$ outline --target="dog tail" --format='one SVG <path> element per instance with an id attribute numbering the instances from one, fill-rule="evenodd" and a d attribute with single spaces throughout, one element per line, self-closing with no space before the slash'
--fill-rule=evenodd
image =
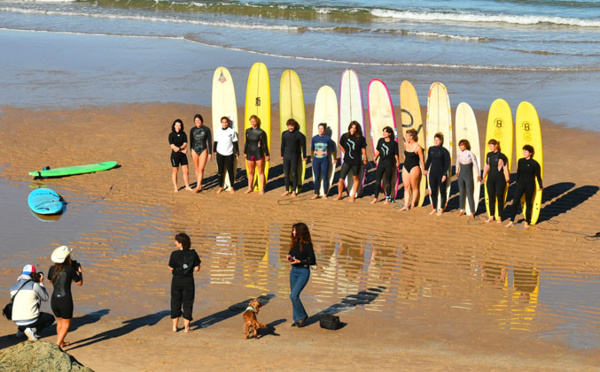
<path id="1" fill-rule="evenodd" d="M 256 323 L 258 324 L 260 328 L 268 328 L 265 324 L 258 322 Z"/>

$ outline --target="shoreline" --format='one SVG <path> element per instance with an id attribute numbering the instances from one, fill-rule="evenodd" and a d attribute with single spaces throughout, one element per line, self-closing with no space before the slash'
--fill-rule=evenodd
<path id="1" fill-rule="evenodd" d="M 52 247 L 60 243 L 74 247 L 77 258 L 86 268 L 86 284 L 75 290 L 76 319 L 68 337 L 74 345 L 66 350 L 93 370 L 155 370 L 190 367 L 181 357 L 181 350 L 198 350 L 201 357 L 194 365 L 219 370 L 250 366 L 265 369 L 291 368 L 287 356 L 301 346 L 312 361 L 306 369 L 340 370 L 352 366 L 393 370 L 400 364 L 414 370 L 435 366 L 450 369 L 512 368 L 541 370 L 598 368 L 600 360 L 596 355 L 600 341 L 586 333 L 583 317 L 600 319 L 600 306 L 593 298 L 600 263 L 595 254 L 595 244 L 567 231 L 595 233 L 600 194 L 588 190 L 588 199 L 578 199 L 578 189 L 597 186 L 600 171 L 588 166 L 600 158 L 592 151 L 600 135 L 562 127 L 542 119 L 545 155 L 545 186 L 549 193 L 542 211 L 548 218 L 529 231 L 473 223 L 455 217 L 454 209 L 439 218 L 428 216 L 426 208 L 401 213 L 380 203 L 370 206 L 372 184 L 357 202 L 309 200 L 312 193 L 304 190 L 296 200 L 280 198 L 282 176 L 276 172 L 266 195 L 214 194 L 214 186 L 197 195 L 187 192 L 172 193 L 167 137 L 173 118 L 182 117 L 188 133 L 195 113 L 200 112 L 211 129 L 210 108 L 178 103 L 143 103 L 56 110 L 3 109 L 0 116 L 5 124 L 0 130 L 0 155 L 5 159 L 0 176 L 17 189 L 44 184 L 59 191 L 71 205 L 58 222 L 45 224 L 15 210 L 24 203 L 15 200 L 14 224 L 3 230 L 6 247 L 29 246 L 29 255 L 3 248 L 5 262 L 30 260 L 46 269 Z M 300 331 L 289 327 L 291 315 L 285 256 L 291 222 L 309 222 L 320 266 L 302 296 L 310 316 L 368 289 L 386 287 L 371 302 L 360 304 L 338 314 L 347 326 L 335 332 L 322 331 L 316 323 Z M 204 263 L 196 279 L 197 292 L 194 314 L 198 327 L 192 335 L 172 334 L 167 313 L 170 277 L 165 265 L 172 247 L 172 236 L 179 231 L 188 232 Z M 274 331 L 258 341 L 243 341 L 241 316 L 227 310 L 233 305 L 261 295 L 273 295 L 257 317 Z M 44 166 L 80 164 L 116 159 L 122 167 L 105 172 L 33 182 L 26 172 Z M 16 342 L 10 321 L 0 325 L 0 346 Z M 21 263 L 0 275 L 4 283 L 12 283 Z M 539 295 L 521 278 L 523 271 L 536 278 Z M 272 141 L 272 166 L 279 167 L 278 140 Z M 207 164 L 206 180 L 214 185 L 215 161 Z M 278 133 L 278 112 L 272 109 L 272 133 Z M 562 333 L 562 323 L 573 323 L 577 333 Z M 238 171 L 237 190 L 243 191 L 245 171 Z M 507 271 L 506 284 L 494 278 L 494 272 Z M 476 112 L 481 132 L 486 113 Z M 307 104 L 307 123 L 312 123 L 312 111 Z M 43 235 L 57 229 L 50 242 Z M 190 161 L 190 182 L 196 181 Z M 51 332 L 43 340 L 55 340 Z M 575 149 L 563 143 L 578 143 Z M 568 298 L 571 306 L 560 305 Z"/>

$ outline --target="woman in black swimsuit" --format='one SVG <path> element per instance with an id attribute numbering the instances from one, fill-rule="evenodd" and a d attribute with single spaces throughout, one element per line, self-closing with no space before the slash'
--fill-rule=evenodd
<path id="1" fill-rule="evenodd" d="M 256 115 L 252 115 L 249 120 L 251 127 L 246 130 L 244 157 L 246 158 L 248 170 L 248 188 L 246 192 L 247 194 L 253 192 L 254 182 L 254 176 L 256 168 L 258 168 L 259 177 L 259 194 L 264 194 L 265 186 L 265 173 L 264 175 L 265 162 L 270 160 L 268 140 L 266 134 L 260 127 L 260 120 Z"/>
<path id="2" fill-rule="evenodd" d="M 414 208 L 417 204 L 419 200 L 419 190 L 422 172 L 424 165 L 424 160 L 423 150 L 417 142 L 418 140 L 418 136 L 416 130 L 413 129 L 406 131 L 405 140 L 404 163 L 402 169 L 402 177 L 405 195 L 405 201 L 404 206 L 401 210 L 406 210 Z"/>
<path id="3" fill-rule="evenodd" d="M 54 287 L 51 300 L 51 308 L 56 318 L 57 324 L 57 345 L 61 348 L 70 344 L 64 340 L 70 327 L 73 315 L 74 307 L 71 286 L 72 282 L 80 286 L 83 284 L 82 271 L 81 265 L 71 259 L 72 249 L 66 246 L 62 246 L 55 249 L 51 255 L 51 259 L 55 264 L 49 268 L 48 276 Z"/>
<path id="4" fill-rule="evenodd" d="M 203 125 L 203 118 L 200 114 L 196 114 L 194 117 L 195 126 L 190 130 L 190 146 L 192 150 L 192 157 L 195 168 L 197 183 L 194 192 L 199 193 L 202 189 L 202 182 L 206 163 L 212 159 L 212 135 L 210 129 Z"/>

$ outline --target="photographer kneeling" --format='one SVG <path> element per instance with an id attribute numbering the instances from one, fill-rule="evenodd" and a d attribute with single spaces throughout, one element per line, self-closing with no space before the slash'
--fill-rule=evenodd
<path id="1" fill-rule="evenodd" d="M 30 341 L 35 341 L 38 337 L 36 333 L 53 324 L 55 319 L 51 314 L 40 312 L 39 309 L 42 301 L 47 301 L 49 296 L 43 284 L 44 278 L 43 273 L 37 273 L 34 265 L 25 265 L 21 276 L 19 276 L 18 281 L 11 289 L 11 296 L 14 296 L 13 302 L 12 319 L 18 327 L 17 336 L 26 335 Z"/>

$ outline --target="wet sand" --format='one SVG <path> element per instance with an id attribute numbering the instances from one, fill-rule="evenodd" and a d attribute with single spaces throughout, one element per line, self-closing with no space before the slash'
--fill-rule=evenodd
<path id="1" fill-rule="evenodd" d="M 2 190 L 12 211 L 3 211 L 3 283 L 12 283 L 25 261 L 48 267 L 50 250 L 61 243 L 73 247 L 85 270 L 85 286 L 75 289 L 76 315 L 68 338 L 73 344 L 67 350 L 83 364 L 97 370 L 172 370 L 257 368 L 263 370 L 335 370 L 376 368 L 381 370 L 466 369 L 588 370 L 599 368 L 600 320 L 598 240 L 585 238 L 598 232 L 600 170 L 594 166 L 600 159 L 596 149 L 600 134 L 565 128 L 543 120 L 545 195 L 540 224 L 526 231 L 483 222 L 483 201 L 479 207 L 480 219 L 456 218 L 457 196 L 453 190 L 448 213 L 441 217 L 428 216 L 428 207 L 402 213 L 397 206 L 370 205 L 374 179 L 372 168 L 365 195 L 355 202 L 310 199 L 312 192 L 303 191 L 297 199 L 280 198 L 283 184 L 278 136 L 274 136 L 271 176 L 266 195 L 244 195 L 245 172 L 239 169 L 235 194 L 216 195 L 216 161 L 208 162 L 203 193 L 172 192 L 167 138 L 173 118 L 183 118 L 188 133 L 195 113 L 200 112 L 211 127 L 210 109 L 190 104 L 137 104 L 52 111 L 2 108 L 0 138 Z M 306 329 L 291 328 L 288 278 L 289 268 L 285 261 L 291 223 L 304 221 L 311 227 L 319 264 L 302 296 L 309 315 L 331 307 L 347 325 L 336 333 L 320 329 L 314 316 Z M 192 334 L 171 333 L 168 309 L 170 275 L 167 265 L 174 233 L 186 230 L 204 262 L 196 278 L 197 290 Z M 16 200 L 40 184 L 56 189 L 69 203 L 67 212 L 58 221 L 43 223 L 22 211 L 27 205 Z M 33 182 L 26 172 L 48 165 L 56 167 L 116 159 L 121 166 L 108 172 Z M 243 340 L 241 314 L 247 300 L 261 295 L 268 296 L 258 318 L 271 327 L 261 340 Z M 11 323 L 1 322 L 0 348 L 17 342 Z M 487 114 L 477 113 L 482 141 Z M 273 111 L 273 133 L 278 133 L 278 112 Z M 307 106 L 309 129 L 312 125 L 312 108 Z M 190 156 L 190 181 L 196 182 Z M 313 187 L 308 169 L 306 190 Z M 53 331 L 42 339 L 54 341 Z"/>

